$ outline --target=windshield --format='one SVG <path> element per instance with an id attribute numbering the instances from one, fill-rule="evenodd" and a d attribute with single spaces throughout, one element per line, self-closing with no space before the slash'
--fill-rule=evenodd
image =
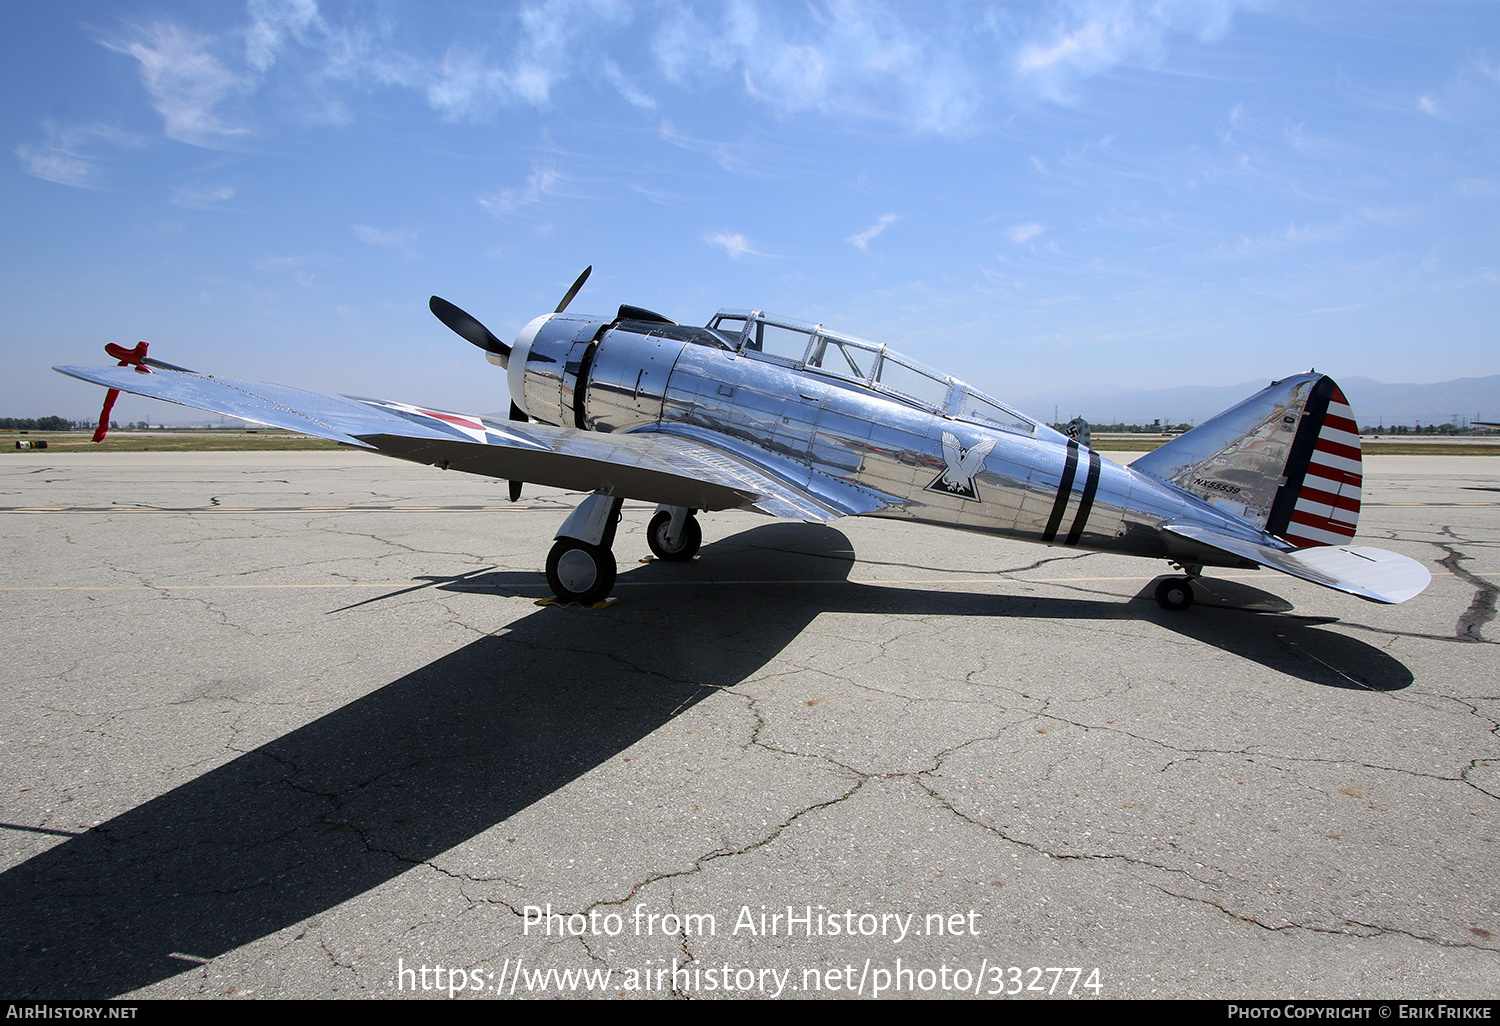
<path id="1" fill-rule="evenodd" d="M 937 371 L 877 343 L 758 311 L 723 309 L 708 324 L 740 352 L 860 385 L 864 388 L 890 395 L 939 415 L 1028 435 L 1035 434 L 1036 423 L 957 379 Z"/>

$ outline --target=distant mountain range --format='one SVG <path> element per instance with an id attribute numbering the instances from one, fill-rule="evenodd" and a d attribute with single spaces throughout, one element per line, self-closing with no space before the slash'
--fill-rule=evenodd
<path id="1" fill-rule="evenodd" d="M 1153 390 L 1107 389 L 1056 389 L 1015 399 L 1013 404 L 1021 411 L 1050 422 L 1054 409 L 1063 423 L 1077 415 L 1095 424 L 1115 423 L 1148 424 L 1159 419 L 1164 423 L 1200 423 L 1268 385 L 1269 379 L 1228 386 L 1188 386 Z M 1500 374 L 1428 384 L 1389 384 L 1366 378 L 1338 378 L 1360 425 L 1423 425 L 1451 423 L 1455 415 L 1466 421 L 1477 419 L 1500 422 Z"/>

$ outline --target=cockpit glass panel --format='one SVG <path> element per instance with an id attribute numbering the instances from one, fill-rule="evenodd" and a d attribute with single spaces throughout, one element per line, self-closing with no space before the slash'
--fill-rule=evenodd
<path id="1" fill-rule="evenodd" d="M 708 326 L 726 337 L 744 353 L 761 353 L 903 399 L 944 416 L 952 416 L 1025 434 L 1034 434 L 1035 426 L 1030 420 L 983 396 L 974 393 L 964 384 L 871 341 L 826 333 L 821 328 L 744 309 L 720 309 Z"/>
<path id="2" fill-rule="evenodd" d="M 761 321 L 753 323 L 750 337 L 746 343 L 746 348 L 795 362 L 802 363 L 807 354 L 811 332 L 792 328 L 783 327 Z"/>
<path id="3" fill-rule="evenodd" d="M 820 369 L 828 373 L 863 381 L 868 380 L 877 350 L 859 346 L 847 341 L 821 334 L 815 341 L 808 362 L 808 366 Z"/>
<path id="4" fill-rule="evenodd" d="M 865 366 L 861 366 L 863 357 L 875 355 L 868 353 L 862 353 L 853 347 L 842 344 L 837 344 L 838 353 L 854 377 L 861 379 L 867 378 L 869 373 Z M 858 352 L 859 358 L 855 357 Z"/>
<path id="5" fill-rule="evenodd" d="M 732 340 L 736 341 L 743 335 L 746 321 L 745 317 L 735 317 L 719 316 L 708 326 Z"/>
<path id="6" fill-rule="evenodd" d="M 972 392 L 965 392 L 956 416 L 961 419 L 997 427 L 1005 430 L 1028 435 L 1035 434 L 1035 424 L 1026 418 L 993 401 Z"/>
<path id="7" fill-rule="evenodd" d="M 887 352 L 881 361 L 877 381 L 883 387 L 916 400 L 937 410 L 945 408 L 949 387 L 949 382 L 892 358 L 892 353 Z"/>

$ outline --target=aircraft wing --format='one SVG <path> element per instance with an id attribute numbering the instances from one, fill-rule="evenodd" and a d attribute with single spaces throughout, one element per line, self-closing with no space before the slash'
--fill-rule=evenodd
<path id="1" fill-rule="evenodd" d="M 1327 545 L 1284 551 L 1196 525 L 1169 523 L 1162 525 L 1163 530 L 1298 578 L 1371 601 L 1390 604 L 1400 603 L 1422 592 L 1430 584 L 1431 574 L 1422 564 L 1408 557 L 1381 549 L 1363 546 Z"/>
<path id="2" fill-rule="evenodd" d="M 235 380 L 178 369 L 157 369 L 145 374 L 133 368 L 60 366 L 54 370 L 95 384 L 331 440 L 402 459 L 504 479 L 707 510 L 746 508 L 780 517 L 821 522 L 866 513 L 897 501 L 824 475 L 810 482 L 806 471 L 765 452 L 751 458 L 709 438 L 684 438 L 661 432 L 611 434 L 478 417 L 387 401 L 313 392 L 279 385 Z"/>

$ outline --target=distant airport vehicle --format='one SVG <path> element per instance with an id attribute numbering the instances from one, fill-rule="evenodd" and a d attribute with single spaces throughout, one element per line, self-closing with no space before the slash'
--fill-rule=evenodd
<path id="1" fill-rule="evenodd" d="M 1067 436 L 960 381 L 871 341 L 751 310 L 721 310 L 703 327 L 681 325 L 649 310 L 623 304 L 613 316 L 573 315 L 566 309 L 590 272 L 586 269 L 554 312 L 534 318 L 509 345 L 460 308 L 432 296 L 433 314 L 508 373 L 509 421 L 390 402 L 219 378 L 146 358 L 147 345 L 107 347 L 119 367 L 60 367 L 56 370 L 100 385 L 324 438 L 414 462 L 510 480 L 513 502 L 523 481 L 591 493 L 560 526 L 546 565 L 547 582 L 560 600 L 595 604 L 609 595 L 617 577 L 612 545 L 624 498 L 659 503 L 646 531 L 648 545 L 663 560 L 691 560 L 702 542 L 695 512 L 742 508 L 780 517 L 825 523 L 848 515 L 886 517 L 1081 549 L 1166 559 L 1183 573 L 1161 580 L 1154 595 L 1165 609 L 1186 609 L 1203 567 L 1268 568 L 1372 601 L 1397 604 L 1418 594 L 1430 583 L 1430 572 L 1410 557 L 1354 544 L 1362 477 L 1359 431 L 1335 381 L 1316 372 L 1289 376 L 1123 467 L 1088 448 L 1087 425 L 1076 421 Z"/>

